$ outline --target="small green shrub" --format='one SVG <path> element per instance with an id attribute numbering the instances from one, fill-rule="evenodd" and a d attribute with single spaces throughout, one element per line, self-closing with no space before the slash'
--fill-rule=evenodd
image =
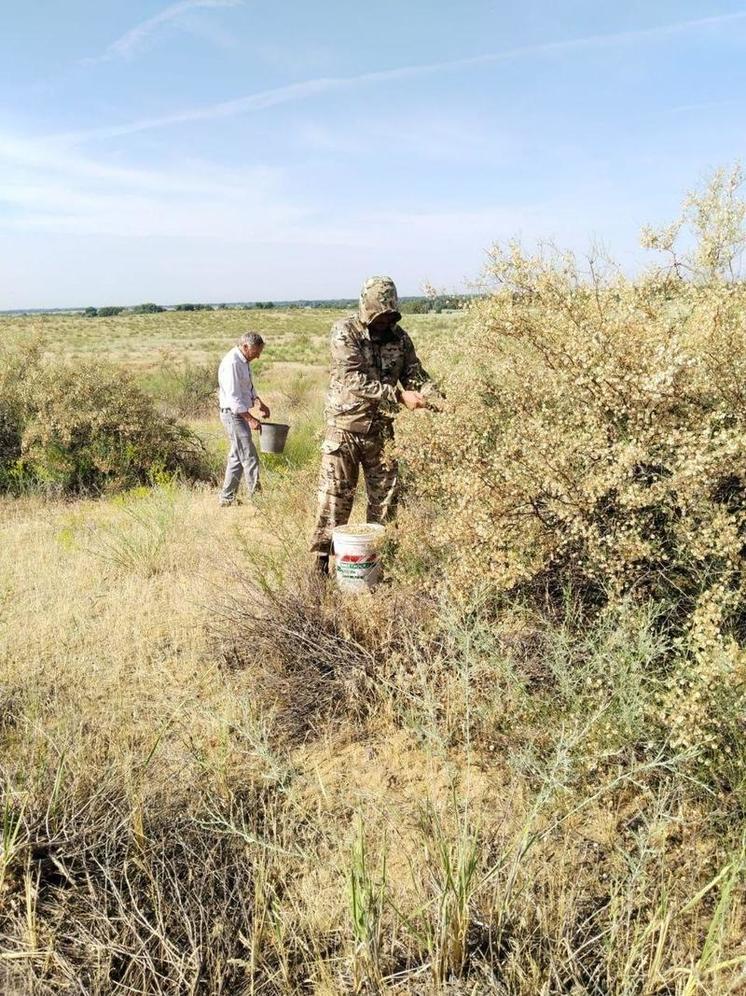
<path id="1" fill-rule="evenodd" d="M 132 308 L 132 314 L 150 314 L 164 312 L 166 309 L 162 306 L 151 302 L 147 302 L 136 306 Z"/>
<path id="2" fill-rule="evenodd" d="M 177 416 L 192 418 L 215 413 L 218 407 L 217 388 L 217 373 L 218 361 L 198 363 L 187 360 L 179 361 L 170 356 L 165 356 L 157 371 L 144 380 L 143 384 L 151 395 L 165 407 L 167 411 Z"/>
<path id="3" fill-rule="evenodd" d="M 173 418 L 160 413 L 154 401 L 134 384 L 133 379 L 112 365 L 91 361 L 74 365 L 54 366 L 44 361 L 40 345 L 7 344 L 3 351 L 3 372 L 0 379 L 0 490 L 13 491 L 35 485 L 65 493 L 97 492 L 124 488 L 178 475 L 191 479 L 209 479 L 203 448 L 197 437 Z"/>
<path id="4" fill-rule="evenodd" d="M 90 548 L 92 553 L 116 570 L 151 577 L 167 569 L 168 565 L 165 550 L 177 526 L 177 491 L 172 484 L 167 483 L 154 488 L 136 489 L 114 499 L 119 513 L 115 519 L 104 523 L 96 530 Z"/>
<path id="5" fill-rule="evenodd" d="M 299 372 L 286 381 L 281 392 L 289 410 L 294 411 L 300 408 L 308 406 L 310 397 L 317 386 L 316 380 L 305 372 Z"/>
<path id="6" fill-rule="evenodd" d="M 195 435 L 172 418 L 159 413 L 154 403 L 120 370 L 96 361 L 60 369 L 45 367 L 36 385 L 35 411 L 24 429 L 22 462 L 35 477 L 55 485 L 64 492 L 96 491 L 123 488 L 150 481 L 159 474 L 181 474 L 188 478 L 204 478 L 201 445 Z"/>
<path id="7" fill-rule="evenodd" d="M 0 354 L 0 491 L 11 489 L 19 484 L 19 471 L 18 462 L 21 455 L 28 394 L 31 380 L 39 362 L 42 347 L 36 339 L 22 344 L 12 339 L 3 344 Z"/>

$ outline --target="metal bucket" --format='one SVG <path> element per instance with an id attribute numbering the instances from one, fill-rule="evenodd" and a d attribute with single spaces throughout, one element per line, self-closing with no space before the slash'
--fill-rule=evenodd
<path id="1" fill-rule="evenodd" d="M 283 452 L 289 429 L 289 425 L 279 423 L 263 422 L 260 437 L 260 446 L 261 452 L 266 453 L 279 454 Z"/>

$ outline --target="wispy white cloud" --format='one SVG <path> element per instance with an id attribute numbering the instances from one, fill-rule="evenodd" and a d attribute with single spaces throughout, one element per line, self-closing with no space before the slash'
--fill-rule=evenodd
<path id="1" fill-rule="evenodd" d="M 285 179 L 282 169 L 260 165 L 233 169 L 197 159 L 166 166 L 144 169 L 87 156 L 45 141 L 34 141 L 0 133 L 0 230 L 63 232 L 80 235 L 150 236 L 239 239 L 257 237 L 301 224 L 308 210 L 295 204 L 285 193 Z"/>
<path id="2" fill-rule="evenodd" d="M 346 266 L 352 253 L 364 269 L 382 267 L 388 259 L 402 267 L 424 266 L 421 275 L 448 271 L 448 260 L 463 257 L 465 272 L 477 272 L 482 250 L 496 238 L 506 238 L 519 232 L 531 239 L 545 233 L 548 217 L 560 228 L 551 234 L 562 235 L 585 223 L 576 201 L 562 189 L 539 200 L 508 205 L 487 201 L 474 209 L 456 201 L 448 207 L 427 200 L 372 210 L 364 198 L 358 205 L 334 199 L 324 187 L 301 188 L 292 169 L 262 165 L 232 168 L 194 158 L 143 169 L 106 157 L 94 156 L 50 142 L 0 133 L 0 239 L 43 233 L 60 236 L 134 239 L 148 250 L 151 240 L 183 240 L 195 247 L 208 241 L 211 247 L 220 246 L 221 258 L 231 255 L 225 247 L 267 245 L 297 247 L 301 267 L 310 266 L 316 254 L 301 247 L 316 247 L 321 251 L 341 249 Z M 592 198 L 592 185 L 582 182 L 585 207 Z M 195 258 L 211 258 L 215 248 L 195 250 Z M 608 193 L 603 191 L 596 198 L 601 203 Z"/>
<path id="3" fill-rule="evenodd" d="M 539 56 L 597 49 L 612 46 L 658 41 L 681 34 L 722 27 L 746 21 L 746 10 L 728 14 L 685 20 L 665 25 L 528 45 L 452 60 L 405 66 L 344 77 L 323 77 L 265 90 L 204 106 L 188 108 L 166 115 L 139 119 L 117 125 L 98 127 L 56 137 L 75 141 L 113 137 L 191 122 L 231 117 L 280 105 L 309 99 L 325 93 L 378 83 L 418 77 L 443 72 Z M 131 35 L 155 21 L 159 24 L 168 11 L 174 11 L 167 20 L 194 6 L 233 6 L 242 0 L 183 0 L 127 34 L 114 45 L 120 45 Z"/>
<path id="4" fill-rule="evenodd" d="M 101 55 L 82 60 L 86 63 L 93 63 L 107 61 L 118 58 L 130 58 L 142 48 L 149 36 L 165 25 L 176 22 L 196 10 L 203 9 L 241 6 L 244 0 L 178 0 L 150 18 L 136 25 L 110 44 Z"/>
<path id="5" fill-rule="evenodd" d="M 418 210 L 371 212 L 363 205 L 357 210 L 330 205 L 322 193 L 297 195 L 297 184 L 279 168 L 261 166 L 232 169 L 199 160 L 143 169 L 84 154 L 46 141 L 35 141 L 0 133 L 0 233 L 42 233 L 144 239 L 155 238 L 205 240 L 221 243 L 261 243 L 292 246 L 336 246 L 361 251 L 375 250 L 385 255 L 400 239 L 413 248 L 419 239 L 452 245 L 454 237 L 477 248 L 487 244 L 495 234 L 527 223 L 527 209 L 481 209 L 477 211 Z"/>
<path id="6" fill-rule="evenodd" d="M 52 306 L 149 300 L 224 300 L 351 295 L 366 272 L 394 271 L 404 292 L 415 293 L 426 276 L 437 285 L 451 285 L 458 274 L 473 278 L 484 264 L 483 249 L 495 240 L 520 234 L 530 243 L 541 235 L 553 234 L 564 244 L 584 243 L 589 216 L 600 216 L 603 205 L 605 230 L 614 220 L 608 190 L 594 190 L 592 181 L 507 203 L 496 197 L 483 199 L 477 208 L 458 198 L 447 206 L 425 196 L 373 207 L 368 199 L 340 199 L 324 185 L 302 186 L 293 167 L 258 166 L 227 168 L 211 161 L 178 158 L 142 169 L 112 156 L 92 155 L 51 142 L 0 133 L 0 260 L 6 279 L 0 307 Z M 610 198 L 626 224 L 629 206 L 618 198 Z"/>

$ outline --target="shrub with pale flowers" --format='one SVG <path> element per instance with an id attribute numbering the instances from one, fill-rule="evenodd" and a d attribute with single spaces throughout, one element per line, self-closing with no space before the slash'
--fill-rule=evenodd
<path id="1" fill-rule="evenodd" d="M 453 592 L 467 597 L 475 581 L 489 580 L 498 592 L 557 598 L 570 587 L 590 610 L 622 598 L 656 602 L 676 647 L 659 712 L 679 746 L 728 751 L 743 713 L 746 664 L 741 630 L 746 608 L 746 574 L 743 555 L 746 524 L 746 291 L 736 279 L 745 208 L 736 195 L 741 172 L 718 173 L 706 192 L 689 197 L 681 219 L 670 228 L 643 233 L 646 245 L 663 251 L 668 262 L 633 282 L 608 260 L 583 260 L 549 247 L 531 256 L 515 244 L 493 250 L 488 270 L 492 292 L 472 305 L 466 331 L 446 381 L 448 414 L 401 421 L 400 446 L 427 533 L 413 538 L 439 558 Z M 694 250 L 682 254 L 677 248 L 687 231 L 693 232 Z"/>

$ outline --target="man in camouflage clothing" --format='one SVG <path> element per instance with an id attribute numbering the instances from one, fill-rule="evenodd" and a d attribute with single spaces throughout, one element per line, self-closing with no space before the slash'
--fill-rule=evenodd
<path id="1" fill-rule="evenodd" d="M 331 331 L 331 374 L 325 409 L 326 431 L 322 449 L 318 515 L 310 549 L 316 556 L 316 566 L 321 573 L 328 573 L 333 528 L 348 523 L 361 465 L 363 470 L 368 500 L 367 522 L 382 522 L 394 515 L 398 490 L 397 465 L 387 448 L 393 439 L 393 420 L 401 404 L 411 411 L 427 406 L 423 389 L 428 390 L 430 378 L 420 363 L 409 335 L 399 325 L 398 295 L 393 280 L 388 277 L 371 277 L 362 287 L 358 314 L 336 322 Z"/>

